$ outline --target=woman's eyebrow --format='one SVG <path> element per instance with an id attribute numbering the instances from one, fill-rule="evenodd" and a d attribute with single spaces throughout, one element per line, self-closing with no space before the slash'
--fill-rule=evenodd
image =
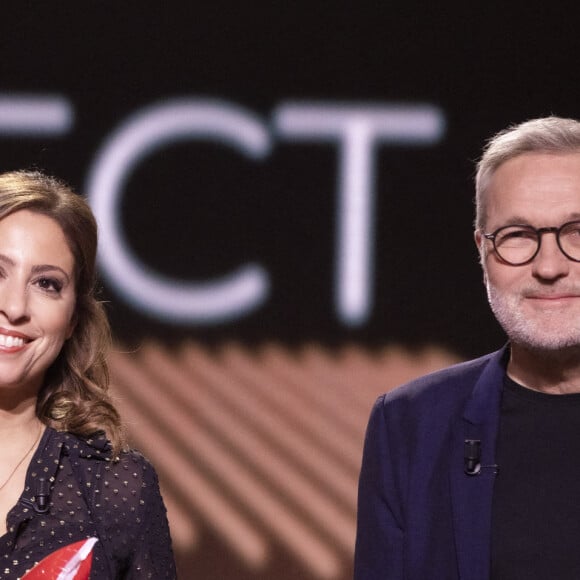
<path id="1" fill-rule="evenodd" d="M 67 283 L 70 281 L 70 277 L 68 273 L 61 267 L 56 265 L 46 264 L 38 265 L 33 266 L 32 270 L 33 274 L 38 274 L 56 271 L 60 272 L 66 279 Z"/>
<path id="2" fill-rule="evenodd" d="M 62 274 L 65 278 L 67 283 L 70 282 L 70 275 L 61 267 L 57 265 L 47 264 L 40 264 L 32 267 L 32 273 L 36 275 L 43 273 L 52 272 L 56 271 Z M 17 264 L 12 258 L 4 254 L 0 254 L 0 262 L 13 267 Z"/>

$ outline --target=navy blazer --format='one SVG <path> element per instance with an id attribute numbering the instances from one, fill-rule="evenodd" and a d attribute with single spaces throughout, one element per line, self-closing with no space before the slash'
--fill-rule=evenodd
<path id="1" fill-rule="evenodd" d="M 501 391 L 505 374 L 507 352 L 506 347 L 498 352 L 417 379 L 380 397 L 373 408 L 367 430 L 360 479 L 354 580 L 488 580 L 490 572 L 490 546 L 492 495 L 495 476 L 495 452 L 500 410 Z M 467 475 L 464 470 L 464 442 L 467 438 L 481 440 L 481 462 L 483 467 L 479 475 Z"/>

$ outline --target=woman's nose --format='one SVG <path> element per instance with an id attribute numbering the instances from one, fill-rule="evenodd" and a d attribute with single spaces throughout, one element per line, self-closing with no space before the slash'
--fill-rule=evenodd
<path id="1" fill-rule="evenodd" d="M 25 287 L 23 287 L 17 282 L 4 279 L 0 283 L 0 313 L 13 325 L 29 318 L 29 298 Z"/>

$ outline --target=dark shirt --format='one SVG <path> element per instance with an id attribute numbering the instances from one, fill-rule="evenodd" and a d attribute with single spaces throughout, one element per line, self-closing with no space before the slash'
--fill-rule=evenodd
<path id="1" fill-rule="evenodd" d="M 502 396 L 500 426 L 496 458 L 499 468 L 494 489 L 492 519 L 492 580 L 545 580 L 549 578 L 563 580 L 580 578 L 580 461 L 580 394 L 551 395 L 526 389 L 507 378 Z"/>
<path id="2" fill-rule="evenodd" d="M 137 452 L 122 453 L 118 461 L 113 461 L 109 443 L 103 435 L 87 440 L 47 428 L 27 471 L 25 489 L 16 506 L 9 512 L 7 520 L 8 532 L 0 538 L 0 578 L 17 579 L 47 555 L 65 546 L 90 537 L 99 538 L 93 551 L 90 580 L 145 579 L 175 579 L 175 569 L 165 509 L 160 495 L 156 473 L 146 459 Z"/>

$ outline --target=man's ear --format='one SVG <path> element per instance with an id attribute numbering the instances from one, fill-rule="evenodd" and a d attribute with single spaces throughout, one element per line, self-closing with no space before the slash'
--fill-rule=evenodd
<path id="1" fill-rule="evenodd" d="M 483 280 L 484 285 L 487 286 L 487 279 L 485 267 L 485 248 L 484 246 L 485 240 L 482 234 L 481 230 L 477 229 L 474 232 L 474 240 L 478 251 L 480 264 L 482 268 Z"/>

